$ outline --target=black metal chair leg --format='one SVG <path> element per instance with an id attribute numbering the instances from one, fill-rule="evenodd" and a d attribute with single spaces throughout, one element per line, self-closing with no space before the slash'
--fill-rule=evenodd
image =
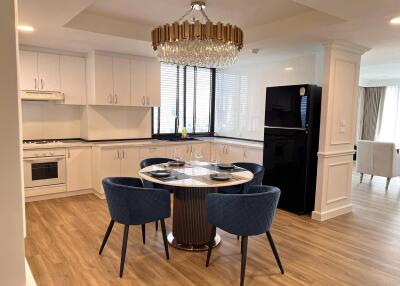
<path id="1" fill-rule="evenodd" d="M 169 259 L 169 253 L 167 237 L 165 223 L 164 219 L 161 220 L 161 225 L 163 240 L 165 251 L 166 257 L 168 261 Z"/>
<path id="2" fill-rule="evenodd" d="M 279 255 L 274 242 L 271 234 L 268 230 L 266 233 L 268 239 L 274 255 L 277 262 L 279 266 L 282 275 L 283 273 L 284 275 L 284 270 L 282 265 L 280 259 Z"/>
<path id="3" fill-rule="evenodd" d="M 241 255 L 243 252 L 243 245 L 244 241 L 242 236 L 241 243 Z"/>
<path id="4" fill-rule="evenodd" d="M 123 240 L 122 245 L 121 255 L 120 270 L 120 276 L 122 279 L 123 274 L 125 259 L 126 255 L 126 251 L 128 238 L 129 229 L 129 225 L 125 225 L 124 228 Z"/>
<path id="5" fill-rule="evenodd" d="M 143 244 L 145 244 L 145 224 L 142 224 L 142 236 Z"/>
<path id="6" fill-rule="evenodd" d="M 215 238 L 216 232 L 216 227 L 214 226 L 213 225 L 212 229 L 209 242 L 208 243 L 208 249 L 207 254 L 206 267 L 210 266 L 209 265 L 210 260 L 212 251 L 213 242 Z"/>
<path id="7" fill-rule="evenodd" d="M 99 251 L 99 255 L 101 255 L 104 248 L 108 240 L 110 234 L 114 225 L 115 222 L 112 218 L 111 220 L 108 227 L 106 232 L 102 243 Z"/>
<path id="8" fill-rule="evenodd" d="M 242 286 L 244 285 L 245 271 L 246 270 L 247 254 L 248 238 L 247 236 L 243 236 L 242 239 L 242 249 L 241 266 L 241 271 L 240 282 L 240 286 Z"/>
<path id="9" fill-rule="evenodd" d="M 155 223 L 155 228 L 157 232 L 158 230 L 158 228 L 159 224 L 158 219 Z"/>

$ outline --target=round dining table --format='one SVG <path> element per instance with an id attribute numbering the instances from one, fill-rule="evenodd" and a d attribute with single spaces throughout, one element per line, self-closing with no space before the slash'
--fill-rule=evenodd
<path id="1" fill-rule="evenodd" d="M 237 167 L 230 171 L 222 170 L 216 165 L 206 162 L 200 162 L 198 163 L 186 163 L 185 165 L 178 167 L 169 166 L 168 163 L 149 166 L 139 171 L 139 176 L 143 179 L 162 186 L 167 189 L 172 190 L 174 195 L 173 204 L 173 216 L 172 231 L 168 236 L 168 241 L 173 247 L 184 250 L 193 251 L 204 251 L 208 249 L 208 244 L 211 234 L 212 226 L 206 223 L 205 202 L 207 194 L 218 192 L 218 188 L 244 184 L 254 178 L 252 173 L 245 169 Z M 224 181 L 217 181 L 210 178 L 210 174 L 221 172 L 229 172 L 231 175 L 231 179 Z M 156 177 L 151 172 L 156 170 L 171 170 L 171 176 L 164 178 Z M 220 236 L 216 233 L 212 247 L 217 246 L 221 240 Z"/>

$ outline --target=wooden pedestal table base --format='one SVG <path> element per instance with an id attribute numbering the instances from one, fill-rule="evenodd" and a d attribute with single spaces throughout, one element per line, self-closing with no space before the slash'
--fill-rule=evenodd
<path id="1" fill-rule="evenodd" d="M 173 226 L 172 232 L 168 236 L 168 240 L 173 247 L 184 250 L 191 251 L 206 251 L 208 248 L 207 244 L 210 238 L 212 227 L 206 223 L 205 204 L 205 199 L 207 194 L 217 192 L 217 188 L 176 187 L 174 190 Z M 221 240 L 220 236 L 216 234 L 214 241 L 213 247 L 217 246 Z"/>

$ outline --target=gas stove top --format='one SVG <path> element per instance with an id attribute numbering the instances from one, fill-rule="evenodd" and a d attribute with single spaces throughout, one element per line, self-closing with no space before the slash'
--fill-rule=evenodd
<path id="1" fill-rule="evenodd" d="M 25 140 L 24 139 L 23 144 L 29 144 L 27 145 L 36 144 L 63 144 L 63 142 L 58 140 Z"/>

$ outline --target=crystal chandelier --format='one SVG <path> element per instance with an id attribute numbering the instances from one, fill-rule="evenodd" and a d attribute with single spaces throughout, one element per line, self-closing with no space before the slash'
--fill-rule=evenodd
<path id="1" fill-rule="evenodd" d="M 239 51 L 243 48 L 243 33 L 241 29 L 235 26 L 228 24 L 223 24 L 220 22 L 213 24 L 209 19 L 205 12 L 205 2 L 199 1 L 193 1 L 190 8 L 178 21 L 155 28 L 152 32 L 152 46 L 156 54 L 160 61 L 174 64 L 216 68 L 224 67 L 236 61 L 238 56 Z M 188 16 L 195 13 L 200 14 L 203 18 L 200 20 L 194 16 L 190 17 Z M 184 20 L 187 16 L 190 20 Z"/>

